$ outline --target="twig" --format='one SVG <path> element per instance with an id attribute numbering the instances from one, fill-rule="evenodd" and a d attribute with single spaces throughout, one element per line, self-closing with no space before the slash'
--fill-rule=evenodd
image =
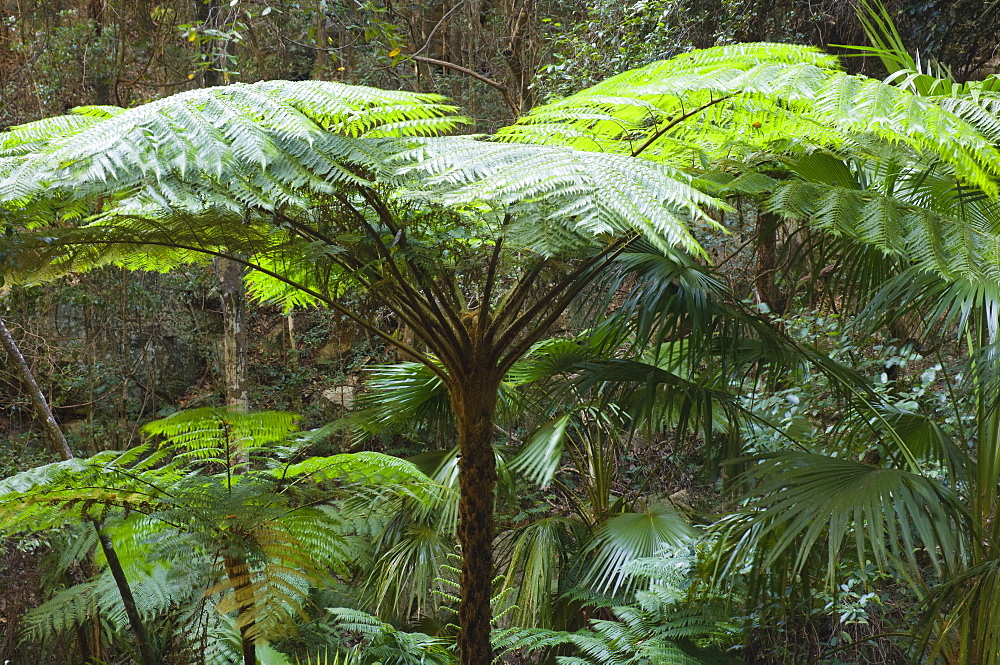
<path id="1" fill-rule="evenodd" d="M 463 73 L 476 79 L 500 91 L 508 105 L 514 114 L 515 118 L 520 115 L 520 109 L 511 96 L 510 92 L 506 86 L 491 79 L 468 68 L 449 62 L 417 55 L 407 56 L 414 60 L 451 69 Z"/>
<path id="2" fill-rule="evenodd" d="M 426 50 L 430 45 L 433 38 L 436 32 L 447 18 L 453 13 L 463 4 L 465 0 L 460 0 L 454 7 L 442 16 L 442 17 L 432 29 L 428 35 L 427 39 L 423 46 L 411 55 L 415 56 Z"/>

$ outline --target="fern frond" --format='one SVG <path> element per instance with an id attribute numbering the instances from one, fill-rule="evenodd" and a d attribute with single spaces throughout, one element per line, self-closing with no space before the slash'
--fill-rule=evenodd
<path id="1" fill-rule="evenodd" d="M 403 172 L 422 174 L 419 193 L 423 197 L 447 205 L 486 205 L 498 211 L 510 210 L 521 222 L 510 231 L 515 238 L 529 234 L 522 242 L 525 247 L 538 251 L 551 243 L 540 242 L 537 233 L 530 235 L 529 224 L 544 229 L 559 227 L 566 236 L 554 246 L 566 245 L 564 239 L 577 235 L 576 245 L 589 243 L 595 235 L 635 233 L 664 248 L 679 246 L 697 255 L 703 251 L 688 229 L 695 220 L 713 228 L 718 225 L 703 212 L 703 208 L 723 207 L 727 205 L 695 189 L 689 176 L 668 166 L 638 161 L 619 155 L 599 155 L 583 151 L 540 146 L 493 144 L 464 139 L 436 139 L 427 141 L 417 150 L 399 155 L 396 159 L 405 162 Z"/>
<path id="2" fill-rule="evenodd" d="M 845 74 L 827 57 L 806 49 L 796 51 L 783 46 L 760 44 L 742 50 L 724 46 L 686 54 L 613 77 L 580 93 L 537 109 L 497 135 L 503 140 L 569 144 L 581 150 L 633 153 L 642 148 L 642 156 L 678 165 L 700 166 L 692 157 L 714 162 L 724 158 L 756 152 L 793 153 L 805 149 L 850 144 L 856 135 L 867 135 L 891 145 L 902 145 L 951 165 L 960 178 L 995 195 L 995 178 L 1000 172 L 1000 155 L 980 127 L 988 128 L 981 115 L 953 103 L 942 105 L 881 81 Z"/>

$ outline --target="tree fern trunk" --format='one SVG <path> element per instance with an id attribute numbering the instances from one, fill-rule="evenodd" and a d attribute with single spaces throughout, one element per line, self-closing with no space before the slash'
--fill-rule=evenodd
<path id="1" fill-rule="evenodd" d="M 494 662 L 490 640 L 492 580 L 493 576 L 494 492 L 496 481 L 496 465 L 492 444 L 494 413 L 500 381 L 489 371 L 478 372 L 474 370 L 472 376 L 458 387 L 452 397 L 458 428 L 460 498 L 458 536 L 462 551 L 461 592 L 458 644 L 461 665 L 487 665 Z"/>
<path id="2" fill-rule="evenodd" d="M 251 576 L 246 562 L 242 557 L 226 556 L 223 561 L 228 580 L 232 586 L 236 601 L 237 611 L 237 623 L 240 633 L 244 665 L 257 665 L 255 642 L 252 635 L 254 624 L 254 602 Z"/>

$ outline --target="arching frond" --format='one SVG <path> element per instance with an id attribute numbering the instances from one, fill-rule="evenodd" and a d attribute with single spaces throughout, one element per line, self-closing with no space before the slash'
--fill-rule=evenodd
<path id="1" fill-rule="evenodd" d="M 996 665 L 1000 660 L 1000 567 L 998 559 L 986 559 L 946 580 L 931 592 L 925 602 L 925 618 L 916 637 L 920 646 L 926 648 L 930 659 L 957 648 L 963 651 L 972 650 L 981 655 L 983 665 Z"/>
<path id="2" fill-rule="evenodd" d="M 973 124 L 940 105 L 883 82 L 846 74 L 829 57 L 810 49 L 771 45 L 757 45 L 742 51 L 723 46 L 682 55 L 621 74 L 563 100 L 537 108 L 498 136 L 508 140 L 568 144 L 583 150 L 632 153 L 677 164 L 697 165 L 699 159 L 711 162 L 733 153 L 748 154 L 756 150 L 838 145 L 850 134 L 866 134 L 891 144 L 901 144 L 952 164 L 961 177 L 991 193 L 997 191 L 993 179 L 1000 171 L 1000 155 Z"/>
<path id="3" fill-rule="evenodd" d="M 445 132 L 463 120 L 439 96 L 387 91 L 323 81 L 267 82 L 192 90 L 117 113 L 98 123 L 77 121 L 75 131 L 51 132 L 43 150 L 22 161 L 0 184 L 0 199 L 16 200 L 38 195 L 50 187 L 74 188 L 74 195 L 145 188 L 161 197 L 165 185 L 209 179 L 224 185 L 228 180 L 245 180 L 248 165 L 256 166 L 258 181 L 298 187 L 308 183 L 325 190 L 325 179 L 351 176 L 339 166 L 344 162 L 380 168 L 376 143 L 369 143 L 369 153 L 347 137 L 415 136 Z M 330 161 L 339 152 L 340 161 Z"/>
<path id="4" fill-rule="evenodd" d="M 286 441 L 297 428 L 296 422 L 300 417 L 291 413 L 271 411 L 242 412 L 225 408 L 205 407 L 197 409 L 184 410 L 142 426 L 145 433 L 159 438 L 161 442 L 159 448 L 183 464 L 196 460 L 219 464 L 234 471 L 249 464 L 252 456 L 256 456 L 276 442 Z"/>
<path id="5" fill-rule="evenodd" d="M 448 205 L 487 205 L 499 212 L 508 212 L 514 220 L 503 232 L 516 244 L 548 256 L 563 251 L 569 240 L 577 236 L 576 245 L 585 244 L 597 236 L 636 233 L 664 250 L 677 246 L 697 255 L 704 252 L 689 231 L 693 223 L 718 228 L 717 223 L 705 214 L 703 208 L 727 206 L 695 188 L 689 175 L 668 166 L 633 160 L 627 157 L 554 147 L 488 143 L 465 139 L 437 139 L 425 141 L 419 149 L 396 158 L 406 160 L 405 172 L 426 174 L 421 186 L 423 195 Z M 545 233 L 558 235 L 555 240 L 545 240 Z"/>
<path id="6" fill-rule="evenodd" d="M 555 614 L 553 609 L 561 588 L 561 573 L 569 562 L 565 560 L 578 544 L 580 524 L 570 519 L 557 516 L 542 518 L 505 535 L 506 545 L 501 547 L 508 561 L 504 583 L 505 588 L 517 588 L 511 600 L 515 607 L 511 615 L 513 625 L 527 627 L 551 627 Z"/>
<path id="7" fill-rule="evenodd" d="M 366 642 L 365 653 L 387 665 L 450 665 L 454 662 L 453 647 L 448 641 L 421 633 L 409 633 L 401 631 L 369 614 L 351 608 L 327 608 L 338 627 L 361 635 Z"/>

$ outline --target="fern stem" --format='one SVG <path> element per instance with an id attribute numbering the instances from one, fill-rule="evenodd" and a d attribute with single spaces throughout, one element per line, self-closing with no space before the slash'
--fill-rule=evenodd
<path id="1" fill-rule="evenodd" d="M 568 274 L 565 278 L 547 293 L 536 300 L 534 305 L 512 323 L 503 333 L 494 348 L 503 349 L 511 347 L 499 362 L 501 371 L 505 372 L 536 342 L 541 338 L 548 329 L 568 307 L 572 300 L 598 276 L 627 247 L 634 237 L 630 236 L 615 241 L 599 253 Z M 545 316 L 517 341 L 517 334 L 540 314 Z"/>
<path id="2" fill-rule="evenodd" d="M 651 145 L 668 131 L 681 122 L 717 104 L 730 99 L 733 95 L 724 95 L 698 107 L 689 112 L 672 119 L 661 128 L 656 130 L 652 135 L 637 148 L 632 151 L 631 156 L 636 157 L 644 151 Z"/>

